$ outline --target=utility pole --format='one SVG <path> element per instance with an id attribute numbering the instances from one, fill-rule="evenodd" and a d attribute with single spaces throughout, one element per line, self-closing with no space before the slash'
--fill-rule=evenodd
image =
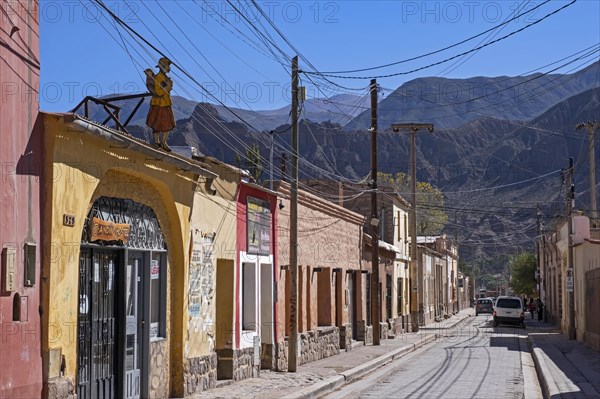
<path id="1" fill-rule="evenodd" d="M 538 249 L 538 272 L 539 296 L 544 305 L 543 310 L 543 318 L 544 322 L 547 322 L 548 308 L 546 289 L 546 284 L 548 273 L 545 254 L 545 234 L 541 218 L 542 214 L 539 208 L 539 205 L 536 206 L 537 211 L 538 237 L 536 241 L 536 245 Z"/>
<path id="2" fill-rule="evenodd" d="M 591 122 L 581 123 L 576 126 L 577 131 L 586 127 L 588 131 L 588 141 L 589 145 L 588 149 L 589 157 L 589 167 L 590 169 L 589 174 L 590 204 L 592 225 L 595 226 L 598 222 L 598 212 L 596 196 L 595 160 L 595 151 L 594 142 L 595 130 L 600 129 L 600 122 L 595 121 Z"/>
<path id="3" fill-rule="evenodd" d="M 413 333 L 419 330 L 419 325 L 424 324 L 424 312 L 423 269 L 418 255 L 417 246 L 416 217 L 416 173 L 415 150 L 415 136 L 418 131 L 425 128 L 430 132 L 434 131 L 434 124 L 402 123 L 399 124 L 392 124 L 392 130 L 395 132 L 402 130 L 408 130 L 410 134 L 410 157 L 411 179 L 411 218 L 410 222 L 411 238 L 410 265 L 411 263 L 411 309 L 412 329 Z"/>
<path id="4" fill-rule="evenodd" d="M 269 187 L 272 192 L 273 188 L 273 157 L 274 137 L 274 130 L 271 130 L 270 133 L 271 138 L 270 153 L 270 162 L 269 166 L 270 168 L 270 180 Z"/>
<path id="5" fill-rule="evenodd" d="M 536 250 L 537 266 L 535 274 L 536 280 L 536 287 L 537 295 L 541 300 L 542 296 L 542 292 L 541 287 L 542 289 L 541 278 L 542 265 L 541 248 L 541 212 L 539 208 L 539 203 L 536 207 L 537 226 L 538 228 L 537 232 L 536 245 Z M 544 302 L 545 304 L 545 297 Z"/>
<path id="6" fill-rule="evenodd" d="M 290 272 L 291 284 L 290 307 L 290 335 L 288 355 L 288 372 L 297 372 L 298 342 L 298 261 L 297 257 L 298 235 L 298 228 L 297 224 L 298 212 L 298 122 L 298 55 L 292 59 L 292 101 L 291 106 L 292 140 L 291 184 L 290 225 Z"/>
<path id="7" fill-rule="evenodd" d="M 567 206 L 568 228 L 568 263 L 566 287 L 567 288 L 569 304 L 569 326 L 568 331 L 570 340 L 576 340 L 575 319 L 574 292 L 574 275 L 573 242 L 573 225 L 572 212 L 574 207 L 575 197 L 575 190 L 573 180 L 574 173 L 573 158 L 570 158 L 569 163 L 569 168 L 567 172 Z"/>
<path id="8" fill-rule="evenodd" d="M 372 262 L 371 297 L 371 323 L 373 327 L 373 345 L 380 345 L 381 326 L 380 324 L 381 312 L 380 307 L 379 282 L 380 278 L 379 273 L 378 228 L 379 222 L 377 208 L 377 110 L 377 84 L 375 79 L 372 79 L 370 83 L 371 113 L 371 188 L 371 219 L 370 223 Z"/>

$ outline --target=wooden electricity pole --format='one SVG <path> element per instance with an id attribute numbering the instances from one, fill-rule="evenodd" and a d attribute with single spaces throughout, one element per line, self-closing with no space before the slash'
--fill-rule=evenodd
<path id="1" fill-rule="evenodd" d="M 371 241 L 372 263 L 371 294 L 371 323 L 373 327 L 373 345 L 380 345 L 381 326 L 380 321 L 381 316 L 379 288 L 379 264 L 378 259 L 379 255 L 378 246 L 378 233 L 379 223 L 377 207 L 377 108 L 377 84 L 375 79 L 372 79 L 370 83 L 371 113 L 371 188 L 371 218 L 370 223 Z"/>
<path id="2" fill-rule="evenodd" d="M 589 174 L 590 204 L 592 225 L 598 224 L 598 212 L 596 194 L 595 161 L 595 149 L 594 145 L 595 143 L 594 138 L 595 134 L 595 130 L 600 129 L 600 122 L 593 122 L 581 123 L 576 126 L 577 130 L 585 128 L 588 130 L 588 143 L 589 165 L 590 169 Z"/>
<path id="3" fill-rule="evenodd" d="M 410 134 L 410 150 L 411 188 L 411 214 L 410 227 L 411 241 L 410 262 L 411 266 L 410 270 L 411 278 L 411 309 L 412 329 L 413 333 L 419 330 L 419 325 L 424 324 L 424 304 L 423 269 L 418 256 L 417 245 L 416 216 L 417 211 L 416 200 L 416 172 L 415 149 L 415 137 L 417 132 L 421 129 L 426 129 L 430 132 L 434 131 L 434 124 L 412 123 L 400 123 L 398 124 L 392 124 L 392 129 L 395 133 L 401 130 L 408 130 Z"/>
<path id="4" fill-rule="evenodd" d="M 572 212 L 574 207 L 575 197 L 575 191 L 573 178 L 574 176 L 574 171 L 573 158 L 570 158 L 569 163 L 569 168 L 567 172 L 567 206 L 568 228 L 568 260 L 567 279 L 566 286 L 568 294 L 569 308 L 569 321 L 568 334 L 570 340 L 576 340 L 575 319 L 574 292 L 574 269 L 573 234 L 573 223 Z"/>
<path id="5" fill-rule="evenodd" d="M 298 243 L 298 228 L 297 224 L 298 214 L 298 55 L 292 59 L 292 93 L 291 112 L 292 134 L 292 146 L 290 202 L 290 272 L 291 284 L 290 307 L 290 335 L 288 355 L 288 372 L 297 372 L 298 342 L 298 269 L 297 249 Z"/>

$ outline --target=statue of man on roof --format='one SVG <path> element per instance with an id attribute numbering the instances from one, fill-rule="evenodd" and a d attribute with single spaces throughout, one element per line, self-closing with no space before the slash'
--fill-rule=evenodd
<path id="1" fill-rule="evenodd" d="M 159 68 L 159 72 L 155 74 L 151 69 L 146 69 L 144 72 L 146 76 L 146 85 L 148 90 L 152 95 L 150 106 L 146 121 L 147 126 L 151 128 L 153 132 L 154 147 L 161 148 L 168 152 L 172 151 L 167 144 L 167 139 L 170 132 L 175 128 L 175 124 L 170 93 L 173 86 L 173 82 L 167 75 L 170 71 L 170 66 L 172 62 L 166 57 L 161 57 L 158 62 L 157 68 Z"/>

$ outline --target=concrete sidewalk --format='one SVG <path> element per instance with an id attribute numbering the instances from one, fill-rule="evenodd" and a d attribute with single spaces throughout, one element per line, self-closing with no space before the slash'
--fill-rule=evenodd
<path id="1" fill-rule="evenodd" d="M 379 346 L 365 346 L 358 342 L 354 342 L 350 352 L 341 352 L 337 355 L 299 366 L 296 373 L 276 372 L 261 370 L 259 378 L 249 379 L 216 388 L 191 396 L 193 398 L 298 398 L 313 398 L 333 391 L 342 385 L 360 377 L 406 354 L 435 340 L 437 336 L 443 336 L 445 330 L 453 328 L 469 317 L 474 315 L 474 310 L 469 308 L 441 322 L 429 325 L 416 333 L 405 333 L 393 339 L 382 340 Z"/>
<path id="2" fill-rule="evenodd" d="M 569 339 L 554 325 L 533 320 L 526 320 L 529 342 L 539 381 L 545 398 L 600 398 L 600 352 L 596 351 L 579 341 Z"/>

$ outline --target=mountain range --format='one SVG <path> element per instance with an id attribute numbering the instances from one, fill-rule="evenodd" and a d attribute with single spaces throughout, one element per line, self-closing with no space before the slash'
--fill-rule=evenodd
<path id="1" fill-rule="evenodd" d="M 484 260 L 532 248 L 532 237 L 538 234 L 537 204 L 542 215 L 541 222 L 547 226 L 559 215 L 564 215 L 566 192 L 560 170 L 568 167 L 569 157 L 575 158 L 576 208 L 590 210 L 587 130 L 575 130 L 577 123 L 600 119 L 600 62 L 571 74 L 535 75 L 512 77 L 475 77 L 467 79 L 421 78 L 408 82 L 378 102 L 378 170 L 390 173 L 409 172 L 409 135 L 403 132 L 395 133 L 389 128 L 392 123 L 425 122 L 435 124 L 435 133 L 419 132 L 416 137 L 417 180 L 429 182 L 444 192 L 450 222 L 443 230 L 458 240 L 463 260 Z M 327 101 L 306 102 L 304 118 L 299 123 L 300 150 L 300 178 L 319 177 L 347 181 L 364 179 L 370 172 L 370 112 L 362 97 L 348 95 Z M 203 153 L 234 164 L 237 156 L 244 156 L 244 146 L 258 144 L 266 165 L 272 138 L 275 146 L 275 179 L 280 177 L 281 154 L 290 151 L 289 106 L 273 111 L 232 110 L 248 123 L 236 121 L 230 111 L 218 106 L 175 98 L 175 111 L 179 118 L 169 144 L 195 146 Z M 148 133 L 142 126 L 131 126 L 130 133 L 148 139 Z M 341 103 L 353 104 L 345 118 L 336 113 Z M 600 140 L 595 139 L 596 154 L 600 154 Z M 136 123 L 143 126 L 145 120 L 141 117 Z M 266 166 L 262 178 L 268 179 Z M 146 117 L 142 108 L 137 114 Z"/>

